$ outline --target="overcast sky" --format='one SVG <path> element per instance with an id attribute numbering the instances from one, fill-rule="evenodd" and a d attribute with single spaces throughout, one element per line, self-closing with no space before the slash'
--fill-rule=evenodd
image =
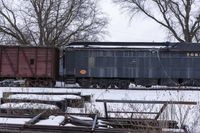
<path id="1" fill-rule="evenodd" d="M 166 31 L 159 25 L 150 19 L 147 18 L 141 15 L 136 17 L 130 22 L 130 17 L 126 14 L 122 12 L 122 11 L 116 4 L 112 3 L 112 0 L 101 0 L 100 5 L 101 3 L 101 7 L 108 17 L 109 17 L 110 21 L 108 28 L 109 36 L 108 35 L 105 39 L 105 41 L 111 41 L 130 42 L 166 42 Z"/>

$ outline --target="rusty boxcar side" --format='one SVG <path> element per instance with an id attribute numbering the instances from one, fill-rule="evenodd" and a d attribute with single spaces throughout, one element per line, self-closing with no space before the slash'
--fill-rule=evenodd
<path id="1" fill-rule="evenodd" d="M 41 80 L 48 81 L 46 80 L 52 81 L 56 79 L 58 75 L 59 59 L 59 53 L 58 49 L 54 48 L 46 47 L 30 47 L 10 46 L 0 46 L 0 78 L 3 79 L 11 78 L 22 79 L 27 79 L 29 82 L 38 80 L 43 81 Z"/>

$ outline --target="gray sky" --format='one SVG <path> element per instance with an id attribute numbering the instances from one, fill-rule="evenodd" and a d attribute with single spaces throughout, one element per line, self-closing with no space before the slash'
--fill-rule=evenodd
<path id="1" fill-rule="evenodd" d="M 103 10 L 109 18 L 110 19 L 110 23 L 108 27 L 109 37 L 108 35 L 105 39 L 105 41 L 111 41 L 130 42 L 153 42 L 151 41 L 160 42 L 166 42 L 166 31 L 159 25 L 150 19 L 147 18 L 142 15 L 134 17 L 134 18 L 130 23 L 130 18 L 127 14 L 122 12 L 122 11 L 116 4 L 112 3 L 112 0 L 101 0 L 100 3 Z"/>

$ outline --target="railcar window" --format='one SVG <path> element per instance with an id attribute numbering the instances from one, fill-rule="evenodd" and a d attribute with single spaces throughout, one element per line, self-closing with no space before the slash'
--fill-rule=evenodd
<path id="1" fill-rule="evenodd" d="M 89 57 L 88 59 L 88 63 L 89 67 L 95 67 L 95 58 L 93 57 Z"/>
<path id="2" fill-rule="evenodd" d="M 109 57 L 110 57 L 114 56 L 114 52 L 112 51 L 103 51 L 103 56 L 106 57 L 104 56 Z"/>
<path id="3" fill-rule="evenodd" d="M 34 59 L 30 59 L 30 65 L 34 65 L 35 61 Z"/>
<path id="4" fill-rule="evenodd" d="M 129 51 L 125 51 L 124 54 L 125 57 L 130 57 L 134 56 L 134 53 L 136 52 Z"/>
<path id="5" fill-rule="evenodd" d="M 130 52 L 124 52 L 124 56 L 126 57 L 130 56 L 129 53 Z"/>
<path id="6" fill-rule="evenodd" d="M 116 64 L 115 63 L 115 62 L 112 57 L 108 58 L 110 57 L 97 57 L 95 61 L 95 66 L 98 67 L 111 67 Z"/>
<path id="7" fill-rule="evenodd" d="M 89 55 L 93 57 L 103 56 L 103 55 L 102 51 L 98 51 L 94 50 L 95 51 L 91 51 L 90 50 Z"/>
<path id="8" fill-rule="evenodd" d="M 121 51 L 117 51 L 116 54 L 117 57 L 119 57 L 123 56 L 123 52 Z"/>
<path id="9" fill-rule="evenodd" d="M 115 52 L 113 51 L 90 51 L 89 54 L 89 56 L 96 57 L 111 57 L 115 56 Z"/>
<path id="10" fill-rule="evenodd" d="M 140 52 L 137 52 L 137 57 L 145 57 L 145 52 L 141 51 L 143 52 L 138 51 Z"/>

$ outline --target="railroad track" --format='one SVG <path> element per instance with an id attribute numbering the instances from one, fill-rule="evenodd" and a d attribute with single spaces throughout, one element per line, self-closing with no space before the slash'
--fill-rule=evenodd
<path id="1" fill-rule="evenodd" d="M 115 88 L 109 88 L 106 90 L 128 90 L 143 91 L 169 91 L 167 90 L 172 91 L 200 91 L 200 87 L 152 87 L 148 88 L 144 87 L 132 87 L 127 89 Z M 64 89 L 103 89 L 101 88 L 90 88 L 74 87 L 55 87 L 53 88 Z"/>
<path id="2" fill-rule="evenodd" d="M 143 91 L 200 91 L 200 87 L 189 87 L 187 86 L 173 87 L 157 86 L 153 87 L 133 87 L 125 89 L 117 88 L 106 88 L 108 89 L 102 88 L 95 88 L 91 87 L 89 88 L 85 88 L 77 86 L 56 86 L 52 88 L 63 89 L 97 89 L 102 90 L 100 89 L 109 90 L 128 90 Z M 1 87 L 17 87 L 15 86 L 0 86 Z M 45 88 L 43 87 L 28 87 L 31 88 Z M 23 87 L 25 86 L 20 86 Z M 48 88 L 50 87 L 45 87 Z"/>

